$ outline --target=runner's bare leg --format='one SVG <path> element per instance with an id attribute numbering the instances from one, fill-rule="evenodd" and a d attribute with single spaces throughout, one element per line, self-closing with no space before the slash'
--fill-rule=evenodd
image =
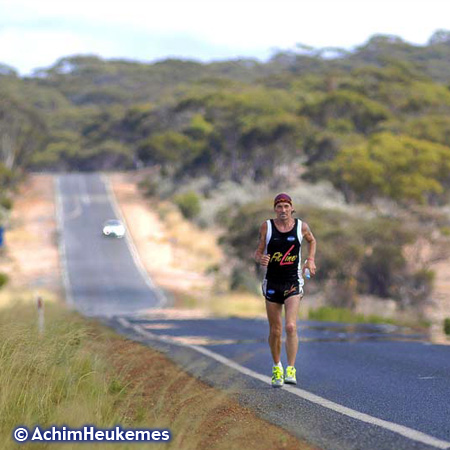
<path id="1" fill-rule="evenodd" d="M 295 366 L 296 356 L 297 358 L 298 344 L 297 323 L 300 300 L 300 295 L 296 295 L 290 297 L 285 300 L 285 319 L 286 341 L 286 350 L 288 362 L 288 366 Z"/>
<path id="2" fill-rule="evenodd" d="M 274 302 L 270 302 L 266 300 L 266 310 L 270 328 L 268 341 L 273 359 L 274 363 L 275 364 L 279 363 L 281 359 L 282 327 L 282 309 L 283 305 Z"/>

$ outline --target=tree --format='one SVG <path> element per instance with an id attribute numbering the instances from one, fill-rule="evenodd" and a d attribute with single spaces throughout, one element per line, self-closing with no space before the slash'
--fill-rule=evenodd
<path id="1" fill-rule="evenodd" d="M 138 150 L 138 156 L 142 161 L 154 164 L 160 164 L 174 167 L 178 167 L 179 165 L 186 164 L 196 156 L 199 150 L 198 146 L 186 135 L 172 131 L 154 134 L 142 141 Z"/>
<path id="2" fill-rule="evenodd" d="M 408 201 L 423 203 L 431 200 L 444 192 L 444 187 L 450 175 L 450 148 L 442 145 L 412 138 L 403 135 L 397 136 L 390 133 L 379 133 L 371 137 L 367 144 L 343 149 L 334 160 L 326 164 L 333 182 L 338 187 L 348 194 L 346 199 L 350 199 L 349 192 L 355 195 L 357 199 L 369 201 L 377 196 L 385 196 L 401 202 Z"/>
<path id="3" fill-rule="evenodd" d="M 408 135 L 414 138 L 442 144 L 450 148 L 450 117 L 443 115 L 430 114 L 428 115 L 419 117 L 415 117 L 407 122 L 403 127 L 403 132 Z"/>
<path id="4" fill-rule="evenodd" d="M 341 90 L 329 93 L 316 100 L 306 104 L 300 112 L 309 117 L 321 126 L 327 127 L 330 122 L 345 118 L 351 120 L 356 130 L 361 133 L 367 134 L 373 131 L 379 123 L 390 118 L 390 112 L 382 105 L 360 94 L 354 92 Z"/>
<path id="5" fill-rule="evenodd" d="M 17 166 L 25 166 L 34 152 L 43 147 L 47 136 L 47 130 L 45 124 L 41 119 L 36 111 L 27 106 L 18 102 L 4 94 L 0 93 L 0 161 L 4 164 L 6 168 L 11 170 Z"/>
<path id="6" fill-rule="evenodd" d="M 450 31 L 441 29 L 435 31 L 429 40 L 429 44 L 430 46 L 438 44 L 448 44 L 450 41 Z"/>

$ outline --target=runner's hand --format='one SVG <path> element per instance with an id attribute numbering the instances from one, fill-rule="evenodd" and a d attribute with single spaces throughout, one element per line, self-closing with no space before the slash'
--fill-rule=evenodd
<path id="1" fill-rule="evenodd" d="M 268 266 L 268 265 L 270 261 L 270 255 L 266 254 L 264 255 L 262 255 L 260 259 L 260 265 L 263 266 Z"/>
<path id="2" fill-rule="evenodd" d="M 307 268 L 310 270 L 311 275 L 315 275 L 316 273 L 316 266 L 315 261 L 311 259 L 307 259 L 303 271 L 306 267 Z"/>

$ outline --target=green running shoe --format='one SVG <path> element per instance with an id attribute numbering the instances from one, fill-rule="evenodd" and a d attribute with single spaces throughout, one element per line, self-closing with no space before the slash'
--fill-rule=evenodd
<path id="1" fill-rule="evenodd" d="M 273 365 L 272 374 L 272 387 L 282 387 L 284 383 L 284 372 L 282 367 L 274 366 Z"/>
<path id="2" fill-rule="evenodd" d="M 287 366 L 286 370 L 286 374 L 284 380 L 286 384 L 297 384 L 296 375 L 296 370 L 294 366 Z"/>

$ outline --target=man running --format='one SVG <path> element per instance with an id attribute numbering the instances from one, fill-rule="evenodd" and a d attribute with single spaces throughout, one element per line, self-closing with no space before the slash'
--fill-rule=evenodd
<path id="1" fill-rule="evenodd" d="M 303 271 L 309 269 L 311 275 L 315 275 L 316 271 L 315 259 L 316 247 L 316 241 L 308 225 L 300 220 L 292 217 L 294 210 L 291 197 L 284 193 L 275 196 L 274 203 L 275 219 L 270 219 L 263 223 L 260 229 L 259 242 L 255 255 L 256 262 L 267 268 L 262 288 L 266 303 L 266 308 L 270 331 L 268 340 L 274 364 L 272 371 L 272 387 L 281 387 L 284 383 L 291 384 L 296 384 L 296 373 L 295 364 L 298 348 L 297 321 L 300 300 L 303 296 Z M 282 325 L 282 314 L 283 304 L 285 308 L 286 349 L 288 366 L 285 374 L 281 361 Z M 308 254 L 305 265 L 302 270 L 301 250 L 303 239 L 308 243 Z"/>

